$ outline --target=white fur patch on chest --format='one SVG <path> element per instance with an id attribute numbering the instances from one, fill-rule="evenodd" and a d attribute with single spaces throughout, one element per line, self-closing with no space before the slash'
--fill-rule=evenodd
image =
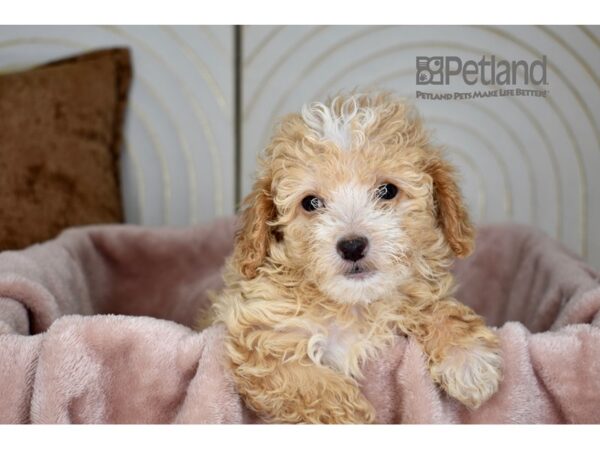
<path id="1" fill-rule="evenodd" d="M 354 359 L 356 358 L 355 346 L 362 341 L 362 335 L 352 328 L 342 328 L 334 323 L 328 326 L 326 334 L 322 333 L 315 334 L 309 339 L 308 348 L 308 355 L 315 364 L 325 365 L 341 372 L 348 374 L 355 365 Z"/>

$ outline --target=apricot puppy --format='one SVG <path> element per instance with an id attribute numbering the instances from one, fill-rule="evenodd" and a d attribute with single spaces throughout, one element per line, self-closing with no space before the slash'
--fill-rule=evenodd
<path id="1" fill-rule="evenodd" d="M 362 364 L 390 344 L 396 334 L 413 335 L 427 356 L 431 376 L 448 394 L 474 409 L 496 392 L 501 376 L 501 360 L 497 337 L 472 310 L 452 298 L 454 283 L 449 267 L 454 257 L 466 257 L 472 250 L 474 233 L 451 167 L 434 148 L 414 111 L 389 93 L 340 96 L 325 103 L 313 103 L 284 118 L 261 159 L 260 168 L 252 193 L 246 198 L 234 252 L 228 263 L 225 276 L 226 286 L 215 302 L 216 318 L 227 327 L 226 350 L 238 389 L 248 406 L 265 421 L 283 423 L 369 423 L 375 421 L 375 412 L 358 387 Z"/>

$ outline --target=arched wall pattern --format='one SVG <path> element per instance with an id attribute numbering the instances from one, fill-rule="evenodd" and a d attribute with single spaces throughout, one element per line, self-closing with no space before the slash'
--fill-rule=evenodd
<path id="1" fill-rule="evenodd" d="M 153 225 L 180 225 L 205 222 L 216 216 L 233 213 L 234 209 L 234 191 L 233 34 L 231 26 L 3 26 L 0 30 L 0 73 L 24 68 L 76 53 L 104 47 L 125 46 L 131 48 L 134 64 L 134 76 L 125 131 L 125 142 L 121 167 L 123 194 L 127 222 Z"/>
<path id="2" fill-rule="evenodd" d="M 135 72 L 126 127 L 122 167 L 123 193 L 127 222 L 154 225 L 182 225 L 201 222 L 235 211 L 235 183 L 241 183 L 243 195 L 249 191 L 258 151 L 265 146 L 275 120 L 284 113 L 297 110 L 306 101 L 323 98 L 342 89 L 377 87 L 392 89 L 414 102 L 461 173 L 463 190 L 477 223 L 512 221 L 537 225 L 600 268 L 600 176 L 600 27 L 553 26 L 549 27 L 519 26 L 493 27 L 458 26 L 242 26 L 241 109 L 241 152 L 234 150 L 235 95 L 234 39 L 233 26 L 0 26 L 0 74 L 91 49 L 120 45 L 132 48 Z M 514 97 L 453 101 L 415 100 L 415 56 L 456 56 L 477 60 L 485 53 L 508 59 L 535 59 L 546 54 L 548 58 L 549 98 Z M 452 85 L 446 91 L 485 90 L 493 87 Z M 241 164 L 241 179 L 235 180 L 235 164 Z M 423 90 L 443 90 L 424 86 Z"/>
<path id="3" fill-rule="evenodd" d="M 243 28 L 242 192 L 249 192 L 257 153 L 267 142 L 274 123 L 282 114 L 299 109 L 302 104 L 345 89 L 376 87 L 392 89 L 415 103 L 440 144 L 444 145 L 462 174 L 463 191 L 477 223 L 504 222 L 508 221 L 533 224 L 543 229 L 596 266 L 600 264 L 600 146 L 600 27 L 550 26 L 506 26 L 498 27 L 454 26 L 288 26 L 283 27 L 247 26 Z M 489 53 L 508 60 L 533 60 L 547 54 L 549 97 L 511 97 L 442 101 L 415 99 L 415 90 L 451 92 L 494 89 L 480 85 L 473 87 L 457 84 L 441 88 L 427 86 L 417 87 L 415 80 L 415 56 L 456 56 L 478 60 Z"/>

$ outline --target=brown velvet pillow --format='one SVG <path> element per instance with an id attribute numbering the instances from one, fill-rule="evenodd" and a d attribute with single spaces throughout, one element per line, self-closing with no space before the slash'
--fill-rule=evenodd
<path id="1" fill-rule="evenodd" d="M 130 55 L 128 49 L 108 49 L 85 54 L 51 63 L 26 71 L 0 76 L 0 250 L 17 249 L 55 237 L 62 230 L 71 226 L 102 223 L 121 222 L 123 217 L 119 181 L 118 163 L 121 141 L 121 131 L 131 77 Z"/>

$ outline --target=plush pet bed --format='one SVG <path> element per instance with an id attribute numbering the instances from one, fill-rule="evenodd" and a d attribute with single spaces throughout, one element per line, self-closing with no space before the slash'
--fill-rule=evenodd
<path id="1" fill-rule="evenodd" d="M 31 423 L 246 423 L 255 421 L 242 404 L 221 359 L 223 330 L 216 326 L 199 333 L 191 329 L 208 303 L 206 291 L 220 287 L 220 268 L 232 248 L 233 220 L 222 220 L 208 226 L 183 229 L 157 229 L 117 225 L 72 229 L 50 242 L 21 251 L 0 253 L 0 422 Z M 379 423 L 599 423 L 600 419 L 600 291 L 599 275 L 543 234 L 528 227 L 509 225 L 480 228 L 475 255 L 454 267 L 461 286 L 457 296 L 485 316 L 490 324 L 498 327 L 505 361 L 504 378 L 499 392 L 478 410 L 472 412 L 444 395 L 429 379 L 422 353 L 413 341 L 399 336 L 394 346 L 367 367 L 362 389 L 376 408 Z"/>

